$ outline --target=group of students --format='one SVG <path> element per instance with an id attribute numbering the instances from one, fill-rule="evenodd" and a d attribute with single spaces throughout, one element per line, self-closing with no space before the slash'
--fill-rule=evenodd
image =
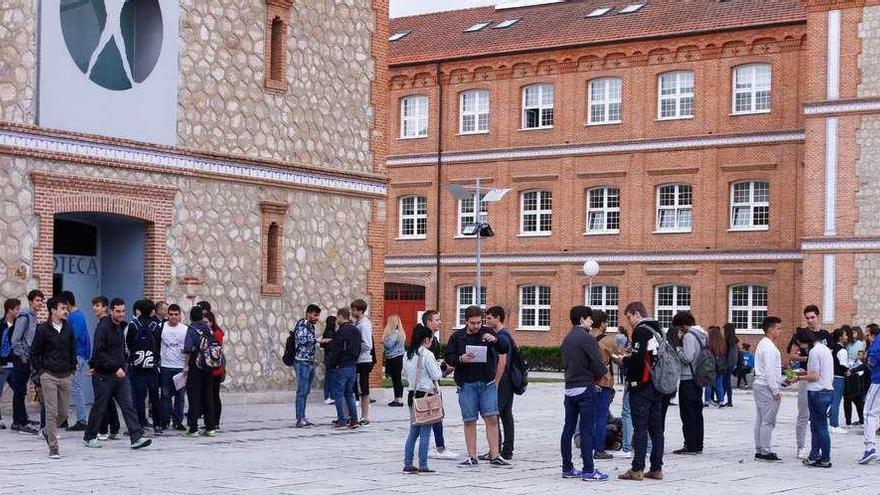
<path id="1" fill-rule="evenodd" d="M 684 445 L 672 453 L 679 455 L 700 455 L 703 450 L 705 396 L 702 389 L 713 385 L 720 371 L 715 363 L 721 354 L 711 347 L 711 335 L 698 325 L 690 312 L 682 311 L 674 315 L 668 331 L 650 317 L 643 303 L 633 301 L 623 312 L 631 327 L 630 344 L 623 346 L 604 337 L 603 313 L 584 306 L 573 307 L 570 314 L 573 327 L 561 344 L 565 366 L 565 423 L 561 437 L 562 477 L 604 482 L 609 476 L 595 468 L 594 459 L 607 458 L 595 440 L 609 415 L 608 404 L 603 395 L 613 362 L 625 370 L 624 423 L 630 422 L 629 435 L 624 425 L 624 444 L 633 443 L 634 453 L 622 452 L 621 457 L 632 458 L 632 468 L 618 477 L 625 480 L 662 479 L 665 418 L 672 396 L 677 393 Z M 859 426 L 864 416 L 864 452 L 858 463 L 867 464 L 880 459 L 875 438 L 880 416 L 880 327 L 872 323 L 863 342 L 860 331 L 845 327 L 830 333 L 821 329 L 818 308 L 812 305 L 803 310 L 807 326 L 796 330 L 789 346 L 785 369 L 778 344 L 783 332 L 782 320 L 774 316 L 765 317 L 761 323 L 764 334 L 753 356 L 753 392 L 756 410 L 754 434 L 756 460 L 774 462 L 782 460 L 772 449 L 772 437 L 784 387 L 798 386 L 797 456 L 808 467 L 831 468 L 831 443 L 829 419 L 834 433 L 848 432 L 837 426 L 841 398 L 848 393 L 859 410 Z M 571 442 L 575 433 L 579 433 L 583 469 L 575 469 L 571 459 Z M 677 374 L 678 386 L 669 383 L 671 372 Z M 810 447 L 806 447 L 807 424 L 811 433 Z M 646 455 L 650 448 L 650 464 L 646 466 Z"/>
<path id="2" fill-rule="evenodd" d="M 190 325 L 182 324 L 182 309 L 177 305 L 143 299 L 134 303 L 132 319 L 126 319 L 126 304 L 122 299 L 99 296 L 92 299 L 92 310 L 98 322 L 91 339 L 84 314 L 77 308 L 75 297 L 69 290 L 47 300 L 40 290 L 32 290 L 27 295 L 28 307 L 22 309 L 18 298 L 4 301 L 4 317 L 0 325 L 0 397 L 5 383 L 13 388 L 13 431 L 40 436 L 47 441 L 50 458 L 59 459 L 58 428 L 83 433 L 83 446 L 100 449 L 103 441 L 118 439 L 120 427 L 118 408 L 126 425 L 131 448 L 140 450 L 153 442 L 144 435 L 148 427 L 159 437 L 172 427 L 188 437 L 199 436 L 198 419 L 204 418 L 203 436 L 214 436 L 219 426 L 221 407 L 220 384 L 225 378 L 225 359 L 222 352 L 224 334 L 205 300 L 190 309 Z M 25 408 L 29 384 L 33 383 L 36 399 L 41 405 L 41 421 L 31 421 Z M 95 401 L 87 415 L 83 381 L 91 378 Z M 71 402 L 74 407 L 76 422 L 69 425 L 68 418 Z M 187 426 L 184 426 L 184 402 L 188 402 Z M 49 318 L 39 323 L 40 315 L 46 313 Z M 0 429 L 7 428 L 0 419 Z"/>

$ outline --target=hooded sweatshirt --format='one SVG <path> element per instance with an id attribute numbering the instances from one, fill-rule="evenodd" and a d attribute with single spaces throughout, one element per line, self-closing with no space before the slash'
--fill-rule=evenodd
<path id="1" fill-rule="evenodd" d="M 20 359 L 29 359 L 32 342 L 36 333 L 37 321 L 36 313 L 29 307 L 20 311 L 14 323 L 14 330 L 11 343 L 13 354 Z"/>
<path id="2" fill-rule="evenodd" d="M 677 349 L 678 356 L 682 364 L 681 381 L 693 380 L 693 366 L 699 355 L 702 347 L 707 345 L 708 334 L 701 326 L 692 326 L 684 335 L 682 339 L 682 346 Z"/>

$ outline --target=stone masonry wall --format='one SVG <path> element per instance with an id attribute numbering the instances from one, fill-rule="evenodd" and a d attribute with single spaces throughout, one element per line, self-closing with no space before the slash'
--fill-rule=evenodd
<path id="1" fill-rule="evenodd" d="M 209 1 L 184 0 L 182 4 L 178 143 L 185 147 L 371 173 L 373 167 L 369 146 L 372 111 L 370 107 L 370 84 L 377 73 L 370 53 L 371 34 L 375 23 L 370 0 L 317 0 L 294 2 L 288 28 L 287 75 L 289 89 L 285 95 L 264 90 L 264 30 L 266 6 L 264 1 L 213 0 Z"/>
<path id="2" fill-rule="evenodd" d="M 859 67 L 861 71 L 861 81 L 858 88 L 858 97 L 880 97 L 880 6 L 871 6 L 863 8 L 863 17 L 858 30 L 858 35 L 861 41 L 862 49 L 859 58 Z"/>
<path id="3" fill-rule="evenodd" d="M 168 260 L 172 267 L 172 281 L 167 291 L 167 301 L 179 303 L 186 311 L 191 305 L 184 288 L 176 281 L 185 276 L 197 277 L 205 281 L 205 286 L 197 291 L 197 297 L 210 300 L 227 335 L 228 375 L 226 388 L 245 391 L 289 388 L 293 375 L 280 361 L 287 332 L 307 304 L 314 302 L 329 311 L 346 304 L 355 297 L 366 297 L 366 268 L 371 264 L 366 232 L 371 213 L 370 200 L 201 179 L 126 171 L 29 159 L 0 156 L 0 189 L 16 193 L 4 195 L 0 203 L 0 287 L 7 296 L 22 296 L 38 283 L 30 277 L 33 248 L 38 236 L 30 171 L 39 170 L 82 176 L 91 176 L 144 184 L 146 193 L 151 183 L 177 187 L 174 223 L 169 233 Z M 260 235 L 261 221 L 259 201 L 289 202 L 284 239 L 284 292 L 281 298 L 262 297 L 260 291 Z M 23 267 L 26 271 L 24 279 L 16 275 Z"/>
<path id="4" fill-rule="evenodd" d="M 32 0 L 1 0 L 0 5 L 0 120 L 21 123 L 33 123 L 35 119 L 36 55 L 36 2 Z"/>

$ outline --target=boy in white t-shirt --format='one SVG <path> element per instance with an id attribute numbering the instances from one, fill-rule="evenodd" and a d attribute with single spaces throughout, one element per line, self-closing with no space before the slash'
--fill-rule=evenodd
<path id="1" fill-rule="evenodd" d="M 803 462 L 805 466 L 828 468 L 832 465 L 830 459 L 831 441 L 828 426 L 828 414 L 834 396 L 833 385 L 834 372 L 832 351 L 824 344 L 817 340 L 811 332 L 804 330 L 798 330 L 795 338 L 798 345 L 803 349 L 809 349 L 809 354 L 807 362 L 807 373 L 793 380 L 807 382 L 808 403 L 810 415 L 811 441 L 811 450 L 809 456 Z"/>
<path id="2" fill-rule="evenodd" d="M 185 387 L 177 391 L 173 381 L 174 376 L 183 370 L 185 363 L 183 353 L 188 326 L 181 322 L 181 308 L 176 304 L 171 304 L 167 310 L 168 319 L 161 328 L 160 367 L 160 385 L 161 389 L 160 412 L 160 425 L 167 430 L 172 420 L 175 430 L 182 431 L 186 429 L 183 425 L 184 413 Z"/>

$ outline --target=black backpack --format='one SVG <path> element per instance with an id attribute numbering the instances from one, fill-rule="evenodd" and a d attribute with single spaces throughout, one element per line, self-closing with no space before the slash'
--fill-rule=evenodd
<path id="1" fill-rule="evenodd" d="M 290 331 L 285 343 L 284 353 L 282 357 L 282 362 L 287 366 L 294 366 L 296 355 L 296 329 L 304 319 L 300 319 L 294 326 L 294 328 Z"/>
<path id="2" fill-rule="evenodd" d="M 528 381 L 528 364 L 522 356 L 512 336 L 507 331 L 511 344 L 511 348 L 509 354 L 509 358 L 508 371 L 512 389 L 516 395 L 523 395 L 527 389 Z"/>

